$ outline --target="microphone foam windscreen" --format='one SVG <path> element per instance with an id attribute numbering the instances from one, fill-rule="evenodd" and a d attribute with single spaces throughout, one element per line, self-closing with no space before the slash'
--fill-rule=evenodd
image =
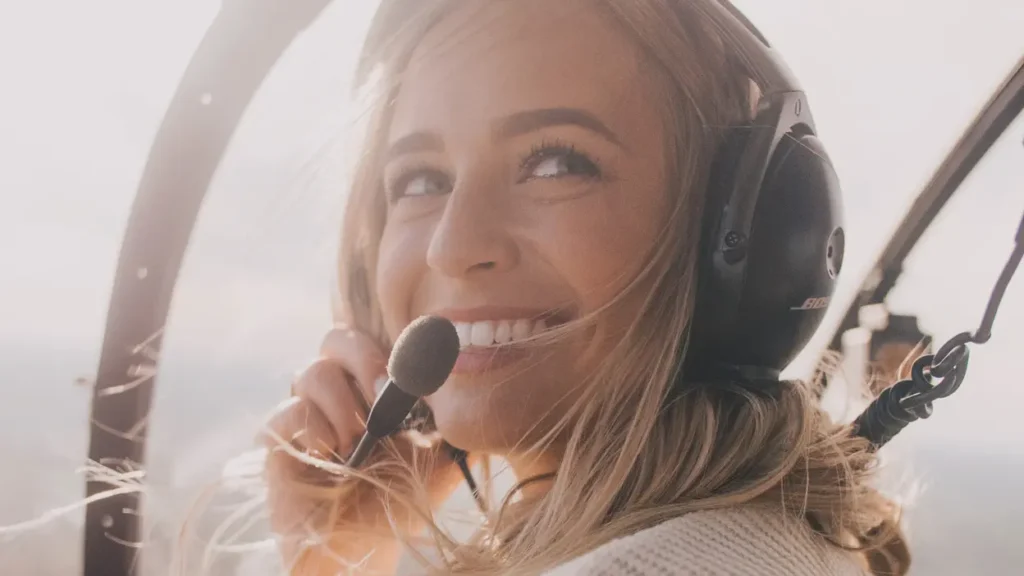
<path id="1" fill-rule="evenodd" d="M 460 349 L 458 334 L 453 324 L 447 319 L 434 316 L 423 316 L 412 322 L 400 335 L 396 341 L 388 365 L 389 376 L 401 390 L 413 396 L 421 397 L 433 394 L 447 379 L 455 365 Z"/>

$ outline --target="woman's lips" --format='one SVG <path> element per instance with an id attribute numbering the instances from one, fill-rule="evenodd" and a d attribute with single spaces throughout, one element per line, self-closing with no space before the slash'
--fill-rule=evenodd
<path id="1" fill-rule="evenodd" d="M 565 311 L 554 309 L 532 310 L 521 308 L 497 307 L 491 306 L 459 310 L 447 309 L 432 313 L 431 315 L 443 317 L 451 321 L 456 328 L 461 348 L 477 347 L 488 349 L 513 344 L 527 340 L 565 322 L 569 318 Z"/>
<path id="2" fill-rule="evenodd" d="M 430 314 L 450 319 L 459 333 L 461 349 L 451 374 L 479 374 L 500 369 L 526 358 L 537 351 L 536 346 L 518 344 L 522 341 L 528 340 L 553 327 L 558 326 L 572 319 L 574 314 L 566 308 L 547 307 L 535 308 L 500 306 L 485 306 L 472 308 L 446 308 Z"/>

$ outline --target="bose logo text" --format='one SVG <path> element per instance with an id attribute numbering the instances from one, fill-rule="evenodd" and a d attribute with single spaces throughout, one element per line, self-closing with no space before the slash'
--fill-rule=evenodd
<path id="1" fill-rule="evenodd" d="M 830 297 L 820 297 L 816 298 L 809 298 L 805 300 L 803 304 L 797 307 L 792 307 L 791 310 L 800 310 L 804 311 L 809 310 L 815 310 L 827 308 L 830 302 Z"/>

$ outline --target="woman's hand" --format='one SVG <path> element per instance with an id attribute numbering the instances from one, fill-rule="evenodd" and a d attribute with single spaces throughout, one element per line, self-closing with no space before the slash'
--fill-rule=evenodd
<path id="1" fill-rule="evenodd" d="M 375 397 L 375 383 L 386 378 L 386 356 L 371 338 L 342 326 L 329 331 L 322 344 L 321 357 L 303 372 L 293 384 L 292 397 L 277 408 L 263 439 L 269 450 L 266 465 L 269 488 L 269 500 L 272 528 L 282 539 L 282 552 L 294 575 L 334 574 L 347 563 L 361 564 L 361 573 L 394 573 L 401 547 L 391 528 L 392 520 L 412 533 L 423 527 L 422 519 L 391 497 L 387 512 L 381 500 L 385 495 L 369 482 L 322 469 L 302 461 L 282 446 L 282 441 L 310 457 L 336 464 L 345 460 L 363 432 L 370 399 Z M 459 483 L 458 469 L 441 449 L 416 445 L 399 434 L 392 439 L 393 451 L 379 445 L 364 470 L 376 478 L 375 470 L 404 474 L 407 467 L 386 464 L 415 464 L 426 486 L 432 508 L 441 504 Z"/>

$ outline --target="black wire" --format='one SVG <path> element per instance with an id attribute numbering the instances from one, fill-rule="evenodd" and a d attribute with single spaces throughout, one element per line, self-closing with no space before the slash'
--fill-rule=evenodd
<path id="1" fill-rule="evenodd" d="M 450 445 L 446 441 L 442 441 L 442 450 L 457 464 L 464 479 L 470 490 L 479 510 L 484 514 L 488 512 L 488 507 L 468 464 L 468 452 Z M 415 430 L 427 434 L 437 431 L 432 412 L 425 402 L 420 401 L 414 406 L 409 415 L 403 423 L 402 429 L 409 430 Z"/>
<path id="2" fill-rule="evenodd" d="M 990 340 L 992 327 L 1004 295 L 1024 255 L 1024 218 L 1023 216 L 1015 237 L 1015 245 L 991 293 L 979 327 L 974 333 L 964 332 L 953 337 L 940 348 L 936 354 L 923 356 L 914 363 L 910 378 L 899 382 L 881 393 L 854 422 L 853 429 L 855 434 L 867 439 L 874 447 L 879 448 L 883 446 L 912 422 L 929 417 L 932 413 L 934 401 L 951 395 L 957 391 L 965 379 L 970 357 L 968 343 L 984 344 Z"/>
<path id="3" fill-rule="evenodd" d="M 482 513 L 486 514 L 488 507 L 479 489 L 468 463 L 468 452 L 454 447 L 445 442 L 444 446 L 450 456 L 457 464 L 470 490 L 479 509 Z"/>
<path id="4" fill-rule="evenodd" d="M 1017 237 L 1017 243 L 994 288 L 981 323 L 973 338 L 974 343 L 983 344 L 991 338 L 991 328 L 1005 292 L 1024 254 L 1024 242 L 1021 238 L 1024 227 L 1024 219 L 1022 219 L 1021 226 L 1018 230 Z"/>
<path id="5" fill-rule="evenodd" d="M 987 342 L 991 336 L 991 329 L 997 312 L 1006 290 L 1024 255 L 1024 217 L 1023 215 L 1015 236 L 1015 246 L 994 287 L 978 330 L 974 333 L 973 342 L 981 344 Z"/>

